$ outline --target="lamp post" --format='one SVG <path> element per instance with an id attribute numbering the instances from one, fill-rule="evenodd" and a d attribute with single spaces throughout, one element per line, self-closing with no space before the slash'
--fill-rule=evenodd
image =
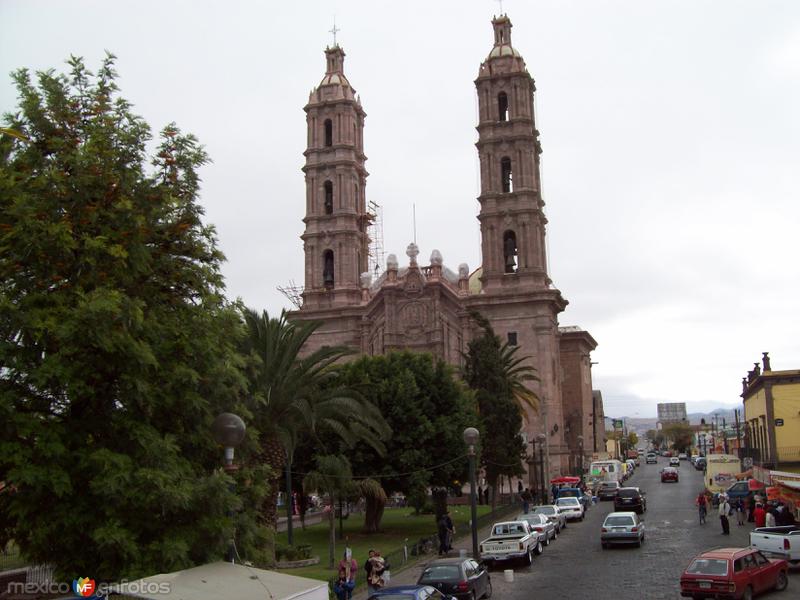
<path id="1" fill-rule="evenodd" d="M 540 444 L 539 456 L 540 474 L 540 479 L 542 487 L 541 490 L 541 504 L 547 504 L 548 484 L 544 474 L 544 459 L 546 436 L 544 433 L 539 433 L 536 437 Z"/>
<path id="2" fill-rule="evenodd" d="M 224 468 L 227 473 L 231 474 L 238 469 L 233 463 L 234 455 L 234 448 L 242 443 L 246 430 L 245 422 L 238 416 L 231 413 L 221 413 L 214 421 L 212 425 L 212 433 L 215 441 L 224 447 Z M 234 542 L 232 537 L 229 544 L 226 560 L 233 563 L 235 558 L 235 549 Z M 233 510 L 229 510 L 226 515 L 233 518 Z M 234 491 L 234 484 L 232 484 L 230 491 Z"/>
<path id="3" fill-rule="evenodd" d="M 477 561 L 479 558 L 478 547 L 477 524 L 476 483 L 476 463 L 475 465 L 476 457 L 475 446 L 479 439 L 479 431 L 473 427 L 467 427 L 463 433 L 463 438 L 468 447 L 469 469 L 470 493 L 471 517 L 471 529 L 473 558 Z"/>
<path id="4" fill-rule="evenodd" d="M 578 474 L 581 484 L 583 481 L 583 468 L 584 458 L 583 453 L 584 437 L 578 434 L 577 439 L 579 447 L 578 468 Z"/>

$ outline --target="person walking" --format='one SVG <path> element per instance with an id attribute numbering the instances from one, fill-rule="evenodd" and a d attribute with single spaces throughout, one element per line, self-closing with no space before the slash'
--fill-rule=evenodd
<path id="1" fill-rule="evenodd" d="M 729 522 L 728 517 L 731 511 L 731 507 L 726 495 L 722 494 L 720 497 L 718 512 L 722 528 L 722 535 L 730 535 L 729 526 Z"/>
<path id="2" fill-rule="evenodd" d="M 699 519 L 700 524 L 705 524 L 706 520 L 707 508 L 707 499 L 705 494 L 702 490 L 696 498 L 695 503 L 698 507 Z"/>
<path id="3" fill-rule="evenodd" d="M 745 517 L 744 507 L 744 503 L 742 498 L 737 498 L 734 502 L 733 507 L 735 511 L 737 519 L 737 526 L 743 526 Z"/>
<path id="4" fill-rule="evenodd" d="M 529 488 L 525 488 L 521 494 L 521 496 L 523 507 L 523 513 L 526 514 L 530 511 L 530 503 L 532 499 L 532 496 Z"/>
<path id="5" fill-rule="evenodd" d="M 334 586 L 334 592 L 338 600 L 351 600 L 353 591 L 355 587 L 356 572 L 358 567 L 357 562 L 352 556 L 348 549 L 344 554 L 343 559 L 339 562 L 338 569 L 338 579 Z"/>
<path id="6" fill-rule="evenodd" d="M 770 504 L 766 511 L 765 520 L 765 527 L 775 527 L 777 523 L 776 516 L 776 510 L 774 505 Z"/>
<path id="7" fill-rule="evenodd" d="M 448 510 L 446 510 L 440 518 L 438 523 L 439 551 L 439 555 L 447 555 L 447 554 L 451 548 L 452 537 L 455 532 L 453 523 Z"/>

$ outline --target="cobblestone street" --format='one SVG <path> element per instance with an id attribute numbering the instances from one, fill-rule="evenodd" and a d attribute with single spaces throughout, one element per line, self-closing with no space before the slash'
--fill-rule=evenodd
<path id="1" fill-rule="evenodd" d="M 731 517 L 731 536 L 723 536 L 715 508 L 711 510 L 706 525 L 699 525 L 694 499 L 702 487 L 702 472 L 696 470 L 687 462 L 681 462 L 680 481 L 676 483 L 660 483 L 659 470 L 667 464 L 665 458 L 660 458 L 657 465 L 642 465 L 625 485 L 641 487 L 647 494 L 647 512 L 643 515 L 646 527 L 646 542 L 641 548 L 619 547 L 603 550 L 600 544 L 600 527 L 605 516 L 613 510 L 613 502 L 602 502 L 592 507 L 583 522 L 574 522 L 536 559 L 531 567 L 515 566 L 513 583 L 505 582 L 502 570 L 492 570 L 493 598 L 504 600 L 552 599 L 578 597 L 610 597 L 627 600 L 674 600 L 680 598 L 679 587 L 680 574 L 695 554 L 717 547 L 743 547 L 748 545 L 752 523 L 737 527 L 735 517 Z M 791 572 L 788 589 L 781 593 L 771 592 L 763 597 L 778 600 L 796 597 L 800 588 L 800 575 Z M 391 585 L 415 582 L 423 566 L 418 566 L 396 576 Z M 460 539 L 459 547 L 468 548 L 470 539 Z"/>

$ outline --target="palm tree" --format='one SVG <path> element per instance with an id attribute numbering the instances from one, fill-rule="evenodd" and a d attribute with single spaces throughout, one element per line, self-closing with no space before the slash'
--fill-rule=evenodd
<path id="1" fill-rule="evenodd" d="M 350 462 L 345 457 L 338 455 L 324 455 L 316 457 L 317 469 L 306 474 L 303 480 L 303 487 L 306 492 L 318 491 L 328 496 L 329 548 L 329 561 L 328 568 L 334 568 L 335 560 L 335 506 L 337 498 L 341 499 L 354 491 Z"/>
<path id="2" fill-rule="evenodd" d="M 243 314 L 247 334 L 243 342 L 243 352 L 248 359 L 246 369 L 250 387 L 250 402 L 254 425 L 259 430 L 263 461 L 272 468 L 273 476 L 269 493 L 262 508 L 262 521 L 274 530 L 277 522 L 277 493 L 281 471 L 285 468 L 287 483 L 287 534 L 292 544 L 291 469 L 294 451 L 303 435 L 317 435 L 321 430 L 331 433 L 351 446 L 361 439 L 382 455 L 385 451 L 382 439 L 388 438 L 390 431 L 378 408 L 361 398 L 359 394 L 338 384 L 339 373 L 332 365 L 353 353 L 344 346 L 324 347 L 303 356 L 303 348 L 320 323 L 303 321 L 289 322 L 285 311 L 277 318 L 270 318 L 266 310 L 260 313 L 245 307 Z"/>
<path id="3" fill-rule="evenodd" d="M 526 386 L 526 382 L 535 381 L 540 381 L 535 368 L 527 363 L 529 356 L 515 356 L 521 347 L 512 346 L 505 342 L 500 350 L 500 367 L 509 389 L 512 397 L 519 408 L 523 420 L 528 421 L 527 411 L 523 410 L 526 406 L 531 408 L 537 415 L 539 411 L 539 398 L 533 390 Z"/>

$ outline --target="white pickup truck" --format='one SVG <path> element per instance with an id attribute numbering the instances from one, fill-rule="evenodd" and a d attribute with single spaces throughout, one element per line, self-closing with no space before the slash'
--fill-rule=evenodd
<path id="1" fill-rule="evenodd" d="M 547 533 L 541 533 L 531 529 L 528 521 L 508 521 L 493 524 L 491 536 L 481 542 L 479 549 L 482 560 L 489 564 L 517 559 L 521 559 L 529 566 L 532 562 L 533 554 L 542 554 L 542 537 Z"/>
<path id="2" fill-rule="evenodd" d="M 800 526 L 780 526 L 778 527 L 767 527 L 757 528 L 750 533 L 750 546 L 759 550 L 765 555 L 786 560 L 793 566 L 800 566 Z"/>

